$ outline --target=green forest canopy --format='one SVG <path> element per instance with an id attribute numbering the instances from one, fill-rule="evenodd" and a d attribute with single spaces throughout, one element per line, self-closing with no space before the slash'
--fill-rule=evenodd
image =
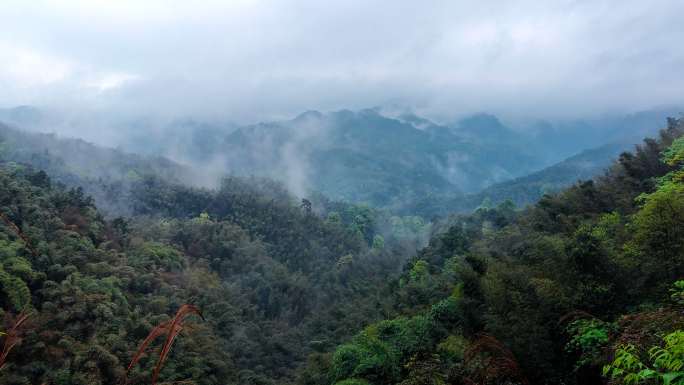
<path id="1" fill-rule="evenodd" d="M 441 384 L 452 383 L 507 384 L 673 383 L 681 383 L 682 325 L 684 250 L 684 122 L 672 118 L 657 140 L 648 139 L 632 153 L 625 153 L 602 177 L 579 183 L 518 212 L 509 202 L 451 218 L 444 226 L 432 229 L 415 217 L 387 217 L 372 208 L 331 202 L 321 197 L 300 205 L 279 185 L 264 179 L 228 178 L 215 190 L 189 188 L 166 178 L 140 175 L 127 183 L 130 216 L 106 219 L 82 189 L 65 187 L 40 170 L 6 160 L 0 169 L 0 209 L 7 220 L 0 223 L 0 306 L 7 317 L 24 311 L 30 314 L 20 343 L 11 352 L 0 376 L 0 384 L 119 384 L 138 345 L 154 326 L 168 319 L 185 302 L 201 307 L 207 322 L 188 321 L 188 327 L 177 340 L 160 376 L 165 382 L 184 381 L 200 384 Z M 148 384 L 154 356 L 144 356 L 130 378 L 131 383 Z M 433 233 L 429 245 L 406 260 L 406 243 L 416 246 L 416 234 Z"/>

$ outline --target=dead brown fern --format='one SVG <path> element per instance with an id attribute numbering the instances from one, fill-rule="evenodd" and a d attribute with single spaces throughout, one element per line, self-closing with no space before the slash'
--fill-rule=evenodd
<path id="1" fill-rule="evenodd" d="M 513 380 L 521 384 L 529 384 L 511 351 L 501 342 L 491 335 L 484 334 L 480 334 L 476 340 L 471 343 L 464 353 L 464 363 L 471 375 L 464 379 L 466 383 L 473 384 L 484 384 L 495 383 L 499 380 L 506 379 Z"/>
<path id="2" fill-rule="evenodd" d="M 152 380 L 151 384 L 155 385 L 162 367 L 167 358 L 174 340 L 183 329 L 183 323 L 186 317 L 190 315 L 195 314 L 204 320 L 204 318 L 199 309 L 195 305 L 184 304 L 177 311 L 174 318 L 155 327 L 143 341 L 134 356 L 129 365 L 124 379 L 124 383 L 128 383 L 128 375 L 134 366 L 137 364 L 147 348 L 155 339 L 163 335 L 167 335 L 161 349 L 159 357 L 152 376 Z M 180 382 L 186 384 L 192 382 Z"/>
<path id="3" fill-rule="evenodd" d="M 138 362 L 151 342 L 160 336 L 166 334 L 168 331 L 169 322 L 165 322 L 152 329 L 152 330 L 146 338 L 140 345 L 137 351 L 129 365 L 127 369 L 126 376 Z"/>
<path id="4" fill-rule="evenodd" d="M 0 354 L 0 370 L 4 367 L 8 355 L 15 345 L 21 341 L 20 335 L 21 333 L 21 326 L 25 323 L 29 316 L 28 313 L 21 312 L 13 321 L 12 325 L 7 332 L 4 337 L 2 352 Z"/>

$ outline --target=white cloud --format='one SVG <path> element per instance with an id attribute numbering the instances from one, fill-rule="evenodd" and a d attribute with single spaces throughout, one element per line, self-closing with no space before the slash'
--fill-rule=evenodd
<path id="1" fill-rule="evenodd" d="M 107 73 L 103 74 L 92 80 L 86 82 L 85 85 L 96 89 L 101 92 L 117 89 L 137 80 L 141 80 L 139 76 L 133 74 L 112 72 L 114 73 Z"/>
<path id="2" fill-rule="evenodd" d="M 677 0 L 609 0 L 427 1 L 419 3 L 406 0 L 363 1 L 259 0 L 189 2 L 184 0 L 54 1 L 5 1 L 0 4 L 0 18 L 4 39 L 13 43 L 0 54 L 1 59 L 15 58 L 12 63 L 0 65 L 0 79 L 6 91 L 0 98 L 0 104 L 53 101 L 106 104 L 112 108 L 179 114 L 219 115 L 234 119 L 253 120 L 290 115 L 309 109 L 359 108 L 392 102 L 418 107 L 437 117 L 476 111 L 519 113 L 530 115 L 595 113 L 616 110 L 630 110 L 682 101 L 684 80 L 679 74 L 684 65 L 684 30 L 678 16 L 684 13 L 684 2 Z"/>
<path id="3" fill-rule="evenodd" d="M 55 56 L 47 55 L 27 47 L 21 47 L 5 42 L 0 41 L 0 60 L 3 64 L 0 67 L 0 81 L 8 85 L 18 88 L 25 88 L 51 85 L 57 82 L 63 81 L 69 77 L 73 70 L 73 64 L 63 58 Z"/>

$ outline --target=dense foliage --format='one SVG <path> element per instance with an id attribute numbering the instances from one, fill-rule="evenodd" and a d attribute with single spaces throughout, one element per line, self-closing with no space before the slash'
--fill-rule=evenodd
<path id="1" fill-rule="evenodd" d="M 301 383 L 314 384 L 368 383 L 373 384 L 427 384 L 460 383 L 497 384 L 526 383 L 547 384 L 570 383 L 678 383 L 682 380 L 681 335 L 684 322 L 681 296 L 682 282 L 678 282 L 670 299 L 667 290 L 684 274 L 684 151 L 684 122 L 672 118 L 658 140 L 648 139 L 632 153 L 624 153 L 602 178 L 580 183 L 560 193 L 543 197 L 538 204 L 517 213 L 506 203 L 494 208 L 483 207 L 471 215 L 454 218 L 452 227 L 438 236 L 406 265 L 403 275 L 392 283 L 394 319 L 369 325 L 346 344 L 339 345 L 332 356 L 311 366 Z M 436 309 L 447 322 L 435 322 Z"/>
<path id="2" fill-rule="evenodd" d="M 658 140 L 648 139 L 632 153 L 624 153 L 602 178 L 578 183 L 519 212 L 511 201 L 482 205 L 473 213 L 430 223 L 418 216 L 398 216 L 380 208 L 334 201 L 318 194 L 296 201 L 284 187 L 268 179 L 228 177 L 215 189 L 197 188 L 179 183 L 187 169 L 158 159 L 130 158 L 116 150 L 105 156 L 94 147 L 76 141 L 95 158 L 88 168 L 68 153 L 74 142 L 60 142 L 63 147 L 44 152 L 55 139 L 48 136 L 36 137 L 6 130 L 0 149 L 0 308 L 6 321 L 3 331 L 9 331 L 20 313 L 29 317 L 21 326 L 21 342 L 14 346 L 1 369 L 0 384 L 118 384 L 142 340 L 186 303 L 198 306 L 207 321 L 187 320 L 160 375 L 161 381 L 206 384 L 269 384 L 294 383 L 311 385 L 410 384 L 620 384 L 681 383 L 684 318 L 684 122 L 672 118 Z M 143 357 L 130 376 L 131 384 L 149 383 L 159 342 Z M 97 208 L 99 202 L 109 202 L 107 216 Z M 101 176 L 96 170 L 103 166 L 116 166 Z"/>
<path id="3" fill-rule="evenodd" d="M 0 305 L 8 317 L 21 311 L 30 313 L 22 343 L 11 352 L 0 383 L 113 384 L 118 382 L 139 344 L 153 326 L 168 318 L 182 303 L 192 303 L 202 308 L 207 323 L 194 323 L 178 338 L 160 378 L 167 380 L 191 380 L 198 384 L 283 382 L 293 378 L 296 369 L 309 352 L 328 350 L 367 322 L 382 317 L 386 295 L 381 292 L 386 275 L 398 272 L 400 261 L 381 246 L 370 247 L 362 235 L 338 223 L 325 220 L 292 203 L 292 198 L 277 185 L 266 181 L 227 179 L 217 191 L 193 189 L 167 183 L 157 179 L 144 179 L 133 186 L 136 217 L 105 220 L 81 189 L 66 189 L 52 182 L 44 172 L 11 163 L 0 168 L 0 209 L 7 220 L 0 225 L 1 288 Z M 131 379 L 133 384 L 149 381 L 149 369 L 155 360 L 145 356 Z"/>

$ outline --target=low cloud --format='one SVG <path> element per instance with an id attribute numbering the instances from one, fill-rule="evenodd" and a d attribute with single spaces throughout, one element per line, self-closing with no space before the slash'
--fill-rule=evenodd
<path id="1" fill-rule="evenodd" d="M 191 2 L 150 0 L 26 2 L 9 0 L 0 5 L 3 35 L 0 39 L 0 84 L 3 89 L 0 106 L 27 104 L 74 109 L 106 109 L 121 114 L 147 114 L 171 117 L 192 115 L 248 122 L 288 117 L 309 109 L 330 110 L 392 104 L 407 105 L 427 116 L 443 119 L 478 111 L 527 116 L 571 116 L 631 111 L 681 102 L 684 79 L 679 75 L 684 65 L 684 30 L 679 26 L 684 3 L 676 0 L 520 1 L 430 1 L 419 3 L 404 1 L 264 1 L 260 0 Z"/>

